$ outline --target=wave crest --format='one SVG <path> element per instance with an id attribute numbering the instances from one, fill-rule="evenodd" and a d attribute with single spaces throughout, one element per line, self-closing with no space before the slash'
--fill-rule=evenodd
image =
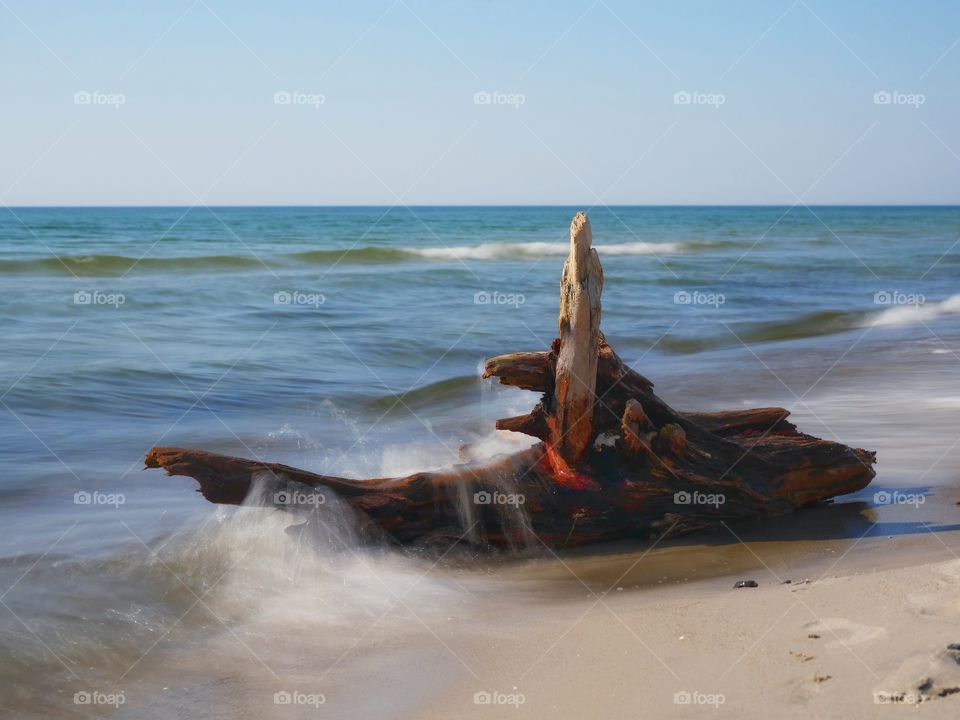
<path id="1" fill-rule="evenodd" d="M 454 246 L 434 248 L 404 248 L 403 251 L 429 259 L 455 259 L 492 260 L 526 258 L 537 258 L 546 256 L 565 257 L 569 254 L 569 243 L 536 242 L 523 243 L 485 243 L 473 246 Z M 678 253 L 683 249 L 681 243 L 660 243 L 632 242 L 628 243 L 595 246 L 599 253 L 608 256 L 650 255 Z"/>
<path id="2" fill-rule="evenodd" d="M 57 255 L 38 258 L 0 260 L 0 274 L 48 273 L 80 276 L 119 275 L 134 269 L 169 272 L 226 271 L 260 267 L 289 267 L 306 264 L 388 264 L 420 260 L 447 261 L 457 260 L 502 261 L 548 257 L 566 257 L 569 251 L 567 243 L 527 242 L 431 247 L 394 247 L 372 246 L 311 250 L 275 255 L 249 253 L 238 255 L 204 255 L 169 257 L 149 257 L 108 254 L 76 255 Z M 606 256 L 657 255 L 681 252 L 684 248 L 683 243 L 655 243 L 633 242 L 629 243 L 597 246 L 598 251 Z"/>
<path id="3" fill-rule="evenodd" d="M 872 318 L 865 323 L 870 326 L 893 327 L 918 324 L 931 321 L 941 316 L 960 313 L 960 293 L 938 302 L 899 306 L 888 308 Z"/>

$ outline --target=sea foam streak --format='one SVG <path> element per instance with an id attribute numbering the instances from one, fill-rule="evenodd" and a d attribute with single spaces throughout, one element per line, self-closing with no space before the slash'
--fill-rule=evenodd
<path id="1" fill-rule="evenodd" d="M 283 632 L 300 633 L 320 625 L 344 625 L 386 615 L 402 598 L 416 607 L 421 615 L 446 614 L 465 599 L 465 591 L 446 581 L 444 572 L 430 561 L 393 553 L 386 542 L 367 536 L 350 507 L 329 490 L 322 491 L 324 502 L 295 512 L 283 511 L 275 502 L 276 485 L 271 478 L 257 476 L 246 503 L 235 512 L 221 512 L 201 528 L 182 531 L 170 544 L 164 562 L 177 570 L 179 576 L 201 586 L 212 582 L 206 601 L 220 616 L 234 618 L 246 632 L 277 634 Z M 304 493 L 318 492 L 301 485 Z"/>
<path id="2" fill-rule="evenodd" d="M 0 275 L 28 273 L 51 273 L 75 276 L 121 275 L 135 269 L 141 272 L 174 272 L 233 271 L 253 268 L 301 266 L 305 264 L 387 264 L 420 260 L 448 261 L 455 260 L 497 261 L 549 257 L 566 257 L 569 252 L 569 244 L 545 242 L 504 243 L 499 242 L 474 245 L 459 245 L 435 247 L 391 246 L 366 246 L 309 250 L 297 252 L 274 254 L 267 250 L 234 255 L 192 255 L 161 257 L 143 257 L 139 255 L 63 255 L 25 259 L 0 260 Z M 604 256 L 630 256 L 672 254 L 683 252 L 687 247 L 685 243 L 656 243 L 633 242 L 598 246 L 597 250 Z"/>
<path id="3" fill-rule="evenodd" d="M 867 321 L 865 325 L 891 327 L 918 324 L 922 322 L 927 322 L 943 315 L 955 314 L 960 313 L 960 294 L 958 294 L 939 302 L 892 307 L 883 311 L 872 319 Z"/>
<path id="4" fill-rule="evenodd" d="M 533 242 L 523 243 L 485 243 L 473 246 L 456 246 L 425 248 L 403 248 L 402 251 L 430 259 L 453 259 L 494 260 L 516 258 L 553 256 L 564 257 L 569 254 L 570 248 L 569 243 Z M 596 246 L 597 251 L 606 256 L 651 255 L 675 253 L 682 251 L 681 243 L 658 243 L 632 242 L 628 243 Z"/>

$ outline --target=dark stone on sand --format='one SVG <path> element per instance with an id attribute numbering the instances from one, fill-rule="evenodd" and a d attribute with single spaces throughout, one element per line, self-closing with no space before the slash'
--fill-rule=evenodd
<path id="1" fill-rule="evenodd" d="M 758 583 L 753 580 L 740 580 L 735 583 L 734 589 L 745 588 L 754 588 L 758 587 Z"/>
<path id="2" fill-rule="evenodd" d="M 947 646 L 945 654 L 960 666 L 960 643 L 952 643 Z"/>

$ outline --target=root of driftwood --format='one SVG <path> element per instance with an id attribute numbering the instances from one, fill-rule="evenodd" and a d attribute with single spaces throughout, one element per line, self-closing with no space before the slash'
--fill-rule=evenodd
<path id="1" fill-rule="evenodd" d="M 788 412 L 780 407 L 723 412 L 678 412 L 653 393 L 653 383 L 622 362 L 600 331 L 602 272 L 587 217 L 579 212 L 571 225 L 571 250 L 562 275 L 559 337 L 548 351 L 512 353 L 487 360 L 483 377 L 497 377 L 501 383 L 543 393 L 540 401 L 529 414 L 497 421 L 497 428 L 531 435 L 542 441 L 530 449 L 477 466 L 461 465 L 445 471 L 360 481 L 317 474 L 288 466 L 194 450 L 162 447 L 150 450 L 145 465 L 196 479 L 205 498 L 216 503 L 239 504 L 245 500 L 255 478 L 268 477 L 279 486 L 332 492 L 397 544 L 461 541 L 484 547 L 510 547 L 530 541 L 531 536 L 551 547 L 713 527 L 724 522 L 780 513 L 864 488 L 874 477 L 875 453 L 802 434 L 787 420 Z"/>

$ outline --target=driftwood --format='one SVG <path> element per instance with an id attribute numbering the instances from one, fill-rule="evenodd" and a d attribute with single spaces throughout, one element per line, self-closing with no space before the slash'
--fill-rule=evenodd
<path id="1" fill-rule="evenodd" d="M 874 476 L 875 453 L 804 435 L 786 419 L 789 412 L 779 407 L 712 413 L 675 411 L 653 392 L 653 383 L 623 363 L 600 332 L 600 296 L 603 280 L 587 217 L 579 212 L 571 225 L 571 250 L 562 275 L 559 336 L 549 351 L 512 353 L 487 360 L 483 377 L 497 377 L 501 383 L 543 393 L 540 401 L 529 414 L 497 421 L 497 428 L 531 435 L 542 441 L 524 451 L 479 466 L 461 465 L 442 472 L 417 473 L 408 477 L 358 481 L 317 474 L 278 464 L 177 448 L 153 448 L 146 457 L 146 466 L 197 479 L 202 495 L 214 503 L 242 504 L 256 479 L 264 478 L 272 490 L 311 500 L 306 491 L 333 494 L 356 511 L 360 520 L 400 544 L 460 541 L 482 547 L 510 547 L 541 542 L 554 548 L 633 536 L 674 533 L 716 526 L 724 522 L 784 512 L 866 487 Z M 277 505 L 297 506 L 281 494 Z"/>
<path id="2" fill-rule="evenodd" d="M 547 416 L 549 431 L 548 443 L 556 452 L 558 463 L 571 470 L 583 461 L 593 440 L 593 410 L 596 404 L 596 390 L 600 332 L 601 296 L 603 281 L 602 270 L 596 250 L 592 248 L 592 234 L 589 221 L 584 213 L 578 213 L 572 223 L 570 233 L 571 250 L 563 269 L 558 323 L 559 341 L 554 372 L 554 412 Z"/>

